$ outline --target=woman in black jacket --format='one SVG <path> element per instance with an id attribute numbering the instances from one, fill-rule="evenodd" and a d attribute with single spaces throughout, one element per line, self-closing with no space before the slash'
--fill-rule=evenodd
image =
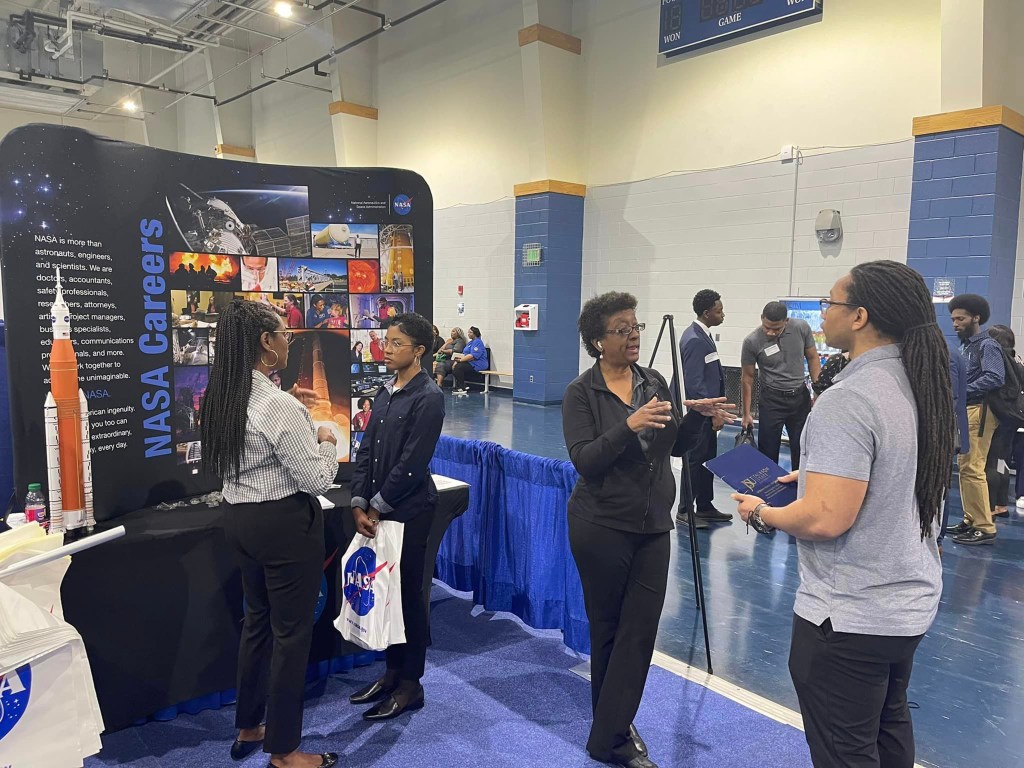
<path id="1" fill-rule="evenodd" d="M 581 577 L 590 627 L 592 699 L 594 718 L 586 749 L 593 758 L 627 768 L 656 768 L 632 722 L 638 709 L 652 656 L 666 589 L 676 486 L 669 455 L 682 456 L 695 442 L 707 417 L 721 423 L 733 420 L 724 398 L 684 402 L 690 411 L 681 418 L 665 379 L 656 370 L 639 367 L 641 323 L 637 323 L 635 296 L 613 291 L 588 300 L 578 321 L 583 346 L 598 362 L 569 385 L 563 403 L 563 429 L 569 455 L 580 476 L 568 503 L 570 547 Z"/>

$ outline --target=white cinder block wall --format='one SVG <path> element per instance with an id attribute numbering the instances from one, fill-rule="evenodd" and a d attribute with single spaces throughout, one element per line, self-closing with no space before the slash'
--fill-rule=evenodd
<path id="1" fill-rule="evenodd" d="M 446 338 L 452 326 L 459 326 L 466 330 L 471 324 L 480 328 L 485 342 L 491 347 L 495 364 L 502 370 L 511 371 L 513 358 L 513 317 L 515 200 L 509 199 L 486 204 L 456 206 L 435 211 L 434 226 L 434 297 L 433 320 Z M 459 317 L 457 311 L 458 302 L 465 302 L 465 316 Z M 503 379 L 497 386 L 511 386 L 511 379 Z M 457 285 L 464 285 L 464 296 L 458 297 Z"/>
<path id="2" fill-rule="evenodd" d="M 738 366 L 742 340 L 757 324 L 765 302 L 788 295 L 826 296 L 834 281 L 856 263 L 877 259 L 906 260 L 913 157 L 912 139 L 892 144 L 830 152 L 806 150 L 797 176 L 794 164 L 775 161 L 587 189 L 584 225 L 583 299 L 608 290 L 627 290 L 638 296 L 640 319 L 649 324 L 645 344 L 650 351 L 663 315 L 674 314 L 678 334 L 693 321 L 691 298 L 701 288 L 713 288 L 722 294 L 727 320 L 719 330 L 719 348 L 725 365 Z M 841 211 L 845 238 L 836 246 L 819 246 L 812 226 L 819 209 L 834 208 Z M 672 364 L 666 344 L 659 351 L 658 366 L 667 372 Z M 794 192 L 796 187 L 796 235 L 793 239 Z M 789 283 L 791 247 L 793 251 L 793 283 Z M 581 353 L 581 370 L 592 362 Z"/>

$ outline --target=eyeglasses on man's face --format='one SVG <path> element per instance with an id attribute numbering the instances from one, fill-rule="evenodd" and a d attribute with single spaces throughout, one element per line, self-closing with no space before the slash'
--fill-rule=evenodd
<path id="1" fill-rule="evenodd" d="M 628 337 L 631 333 L 644 331 L 646 327 L 646 323 L 637 323 L 629 326 L 624 326 L 614 329 L 606 329 L 606 333 L 610 335 L 617 335 L 621 337 Z"/>
<path id="2" fill-rule="evenodd" d="M 822 314 L 826 313 L 830 307 L 835 306 L 858 307 L 859 305 L 854 303 L 834 301 L 827 299 L 820 300 L 820 310 Z"/>

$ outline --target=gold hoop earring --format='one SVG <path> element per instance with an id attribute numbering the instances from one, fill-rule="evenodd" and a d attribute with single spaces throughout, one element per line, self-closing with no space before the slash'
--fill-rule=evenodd
<path id="1" fill-rule="evenodd" d="M 275 360 L 273 364 L 269 364 L 264 360 L 264 356 L 261 354 L 260 358 L 260 362 L 266 367 L 270 369 L 274 369 L 277 365 L 279 361 L 279 357 L 278 353 L 274 350 L 270 350 L 275 356 Z"/>

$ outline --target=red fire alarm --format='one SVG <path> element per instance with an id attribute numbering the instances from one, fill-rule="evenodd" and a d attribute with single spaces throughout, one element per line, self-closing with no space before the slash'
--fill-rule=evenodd
<path id="1" fill-rule="evenodd" d="M 462 285 L 458 285 L 457 287 L 457 291 L 459 296 L 462 296 L 464 292 L 464 286 Z"/>

